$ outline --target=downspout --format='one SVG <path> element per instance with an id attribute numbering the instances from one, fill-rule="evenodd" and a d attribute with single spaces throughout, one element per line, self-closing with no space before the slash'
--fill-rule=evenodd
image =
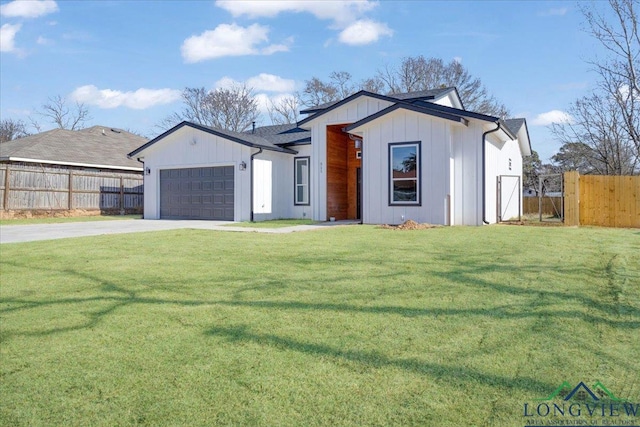
<path id="1" fill-rule="evenodd" d="M 136 160 L 141 163 L 142 163 L 143 167 L 143 175 L 142 173 L 143 179 L 143 189 L 144 189 L 146 178 L 146 168 L 144 165 L 144 160 L 140 160 L 142 159 L 138 157 Z M 145 219 L 144 216 L 144 190 L 143 192 L 143 196 L 142 201 L 143 199 L 142 214 L 142 218 Z"/>
<path id="2" fill-rule="evenodd" d="M 250 216 L 250 221 L 254 223 L 254 186 L 253 182 L 254 172 L 254 157 L 263 152 L 263 148 L 259 148 L 258 152 L 252 154 L 250 158 L 250 201 L 251 205 Z"/>
<path id="3" fill-rule="evenodd" d="M 499 121 L 496 121 L 495 124 L 497 125 L 495 129 L 484 132 L 482 136 L 482 220 L 483 224 L 490 224 L 486 219 L 486 136 L 491 133 L 499 131 L 501 129 L 501 125 Z"/>

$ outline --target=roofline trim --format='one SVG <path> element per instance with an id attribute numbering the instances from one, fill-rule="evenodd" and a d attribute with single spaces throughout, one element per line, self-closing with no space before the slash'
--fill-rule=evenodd
<path id="1" fill-rule="evenodd" d="M 398 109 L 404 109 L 418 113 L 430 115 L 455 122 L 468 127 L 468 120 L 461 116 L 438 111 L 431 111 L 416 105 L 407 103 L 396 103 L 374 114 L 364 118 L 344 128 L 348 132 Z"/>
<path id="2" fill-rule="evenodd" d="M 29 158 L 15 157 L 8 156 L 6 157 L 0 157 L 0 161 L 9 161 L 31 163 L 49 164 L 56 165 L 74 166 L 81 167 L 88 167 L 104 169 L 124 170 L 137 171 L 142 172 L 143 168 L 140 167 L 138 168 L 127 166 L 103 165 L 97 164 L 83 163 L 49 160 L 33 159 Z"/>
<path id="3" fill-rule="evenodd" d="M 344 105 L 361 96 L 367 96 L 378 99 L 388 101 L 394 103 L 402 102 L 406 102 L 406 100 L 401 100 L 384 95 L 377 94 L 377 93 L 370 92 L 363 90 L 361 90 L 353 94 L 324 109 L 320 110 L 316 113 L 302 120 L 297 123 L 298 127 L 309 122 L 310 121 L 343 105 Z"/>
<path id="4" fill-rule="evenodd" d="M 131 158 L 135 156 L 157 142 L 175 132 L 185 126 L 188 126 L 193 128 L 246 146 L 254 148 L 263 148 L 267 150 L 291 154 L 297 154 L 296 151 L 280 147 L 274 147 L 252 143 L 234 136 L 228 135 L 213 128 L 186 121 L 184 121 L 151 140 L 127 155 L 127 157 Z"/>

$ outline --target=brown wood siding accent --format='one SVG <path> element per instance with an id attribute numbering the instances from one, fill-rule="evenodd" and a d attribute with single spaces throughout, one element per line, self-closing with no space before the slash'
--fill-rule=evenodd
<path id="1" fill-rule="evenodd" d="M 327 126 L 327 218 L 334 217 L 338 220 L 351 219 L 357 219 L 357 190 L 356 171 L 361 165 L 361 160 L 356 158 L 355 142 L 349 138 L 348 134 L 342 131 L 346 124 Z"/>
<path id="2" fill-rule="evenodd" d="M 356 158 L 356 153 L 362 149 L 355 149 L 355 141 L 351 140 L 347 135 L 348 146 L 347 153 L 347 187 L 348 207 L 348 211 L 347 213 L 348 219 L 360 219 L 357 215 L 357 168 L 361 168 L 361 159 Z"/>

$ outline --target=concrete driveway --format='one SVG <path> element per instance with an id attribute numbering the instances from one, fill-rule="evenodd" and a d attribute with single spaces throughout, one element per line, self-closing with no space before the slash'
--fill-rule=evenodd
<path id="1" fill-rule="evenodd" d="M 266 228 L 234 227 L 232 222 L 224 221 L 170 220 L 153 220 L 135 219 L 133 220 L 121 220 L 66 223 L 19 225 L 0 226 L 0 244 L 24 242 L 101 235 L 180 229 L 204 229 L 222 231 L 273 233 L 286 233 L 324 228 L 328 225 L 341 225 L 343 222 L 327 223 L 312 225 L 301 225 L 279 228 Z"/>

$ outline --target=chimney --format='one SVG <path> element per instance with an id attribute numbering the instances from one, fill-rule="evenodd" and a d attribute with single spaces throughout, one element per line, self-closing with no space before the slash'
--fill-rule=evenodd
<path id="1" fill-rule="evenodd" d="M 252 123 L 252 134 L 256 133 L 255 132 L 255 127 L 256 123 L 254 120 Z"/>

